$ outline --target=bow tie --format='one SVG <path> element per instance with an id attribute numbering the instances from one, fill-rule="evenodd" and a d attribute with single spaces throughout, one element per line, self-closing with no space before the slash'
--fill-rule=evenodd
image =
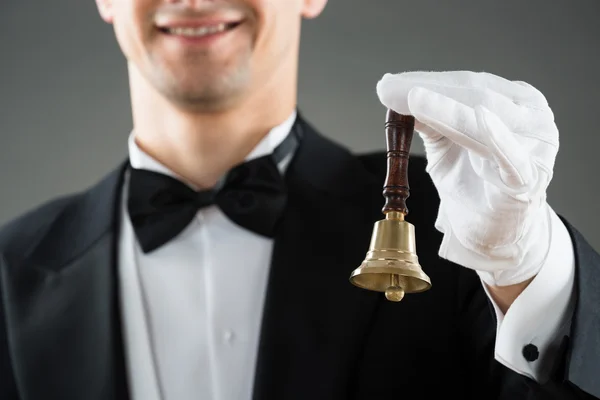
<path id="1" fill-rule="evenodd" d="M 272 154 L 254 159 L 234 167 L 221 179 L 213 189 L 196 191 L 176 178 L 149 170 L 130 168 L 128 200 L 127 204 L 130 218 L 138 241 L 145 253 L 155 250 L 174 238 L 188 226 L 201 208 L 216 204 L 231 221 L 258 234 L 273 238 L 279 218 L 283 211 L 286 201 L 286 192 L 284 180 L 276 165 L 294 151 L 298 145 L 298 138 L 293 129 Z"/>

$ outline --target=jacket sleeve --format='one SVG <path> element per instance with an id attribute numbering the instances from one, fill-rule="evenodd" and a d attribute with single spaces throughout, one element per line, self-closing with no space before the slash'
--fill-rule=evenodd
<path id="1" fill-rule="evenodd" d="M 561 374 L 548 386 L 560 388 L 565 386 L 578 388 L 579 393 L 584 393 L 590 396 L 581 398 L 600 398 L 600 256 L 577 230 L 563 218 L 561 218 L 570 233 L 575 251 L 576 267 L 575 278 L 576 302 L 569 335 L 565 342 L 565 354 L 558 369 Z"/>
<path id="2" fill-rule="evenodd" d="M 458 306 L 460 318 L 458 322 L 460 334 L 460 345 L 463 349 L 464 358 L 460 361 L 463 367 L 472 378 L 472 398 L 481 398 L 501 400 L 516 399 L 551 400 L 600 399 L 600 256 L 574 227 L 562 218 L 568 230 L 573 243 L 575 255 L 575 306 L 568 334 L 564 336 L 548 381 L 541 384 L 502 365 L 494 359 L 495 331 L 494 324 L 490 324 L 490 315 L 495 319 L 495 313 L 492 305 L 475 274 L 465 269 L 459 276 L 459 290 L 461 294 Z"/>
<path id="3" fill-rule="evenodd" d="M 14 377 L 11 358 L 9 352 L 8 336 L 7 333 L 5 320 L 4 297 L 4 292 L 2 286 L 2 258 L 1 260 L 2 255 L 0 253 L 0 399 L 5 400 L 19 400 L 16 384 Z"/>

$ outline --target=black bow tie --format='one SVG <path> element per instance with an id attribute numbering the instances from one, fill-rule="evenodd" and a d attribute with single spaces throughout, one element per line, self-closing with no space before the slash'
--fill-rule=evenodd
<path id="1" fill-rule="evenodd" d="M 177 179 L 163 174 L 147 170 L 130 168 L 128 200 L 128 211 L 137 239 L 145 253 L 155 250 L 172 239 L 185 229 L 192 220 L 199 209 L 211 205 L 216 205 L 235 223 L 258 234 L 273 238 L 278 221 L 286 202 L 286 193 L 284 180 L 276 165 L 298 147 L 298 136 L 293 130 L 271 155 L 260 157 L 239 165 L 230 170 L 218 184 L 211 190 L 196 191 Z"/>

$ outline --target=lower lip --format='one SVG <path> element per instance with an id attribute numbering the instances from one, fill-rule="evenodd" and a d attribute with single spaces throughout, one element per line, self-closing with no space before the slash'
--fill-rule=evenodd
<path id="1" fill-rule="evenodd" d="M 163 35 L 171 39 L 176 40 L 180 43 L 187 45 L 202 46 L 206 46 L 211 45 L 220 40 L 235 30 L 239 26 L 236 26 L 220 32 L 215 33 L 202 36 L 187 36 L 168 33 L 161 31 Z"/>

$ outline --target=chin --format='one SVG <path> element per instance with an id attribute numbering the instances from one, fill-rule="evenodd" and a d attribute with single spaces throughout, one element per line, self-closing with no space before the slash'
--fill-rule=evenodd
<path id="1" fill-rule="evenodd" d="M 221 111 L 232 105 L 240 97 L 239 93 L 243 90 L 236 90 L 232 88 L 221 87 L 217 88 L 213 86 L 199 88 L 195 87 L 183 86 L 184 87 L 172 88 L 165 93 L 163 93 L 169 101 L 184 109 L 200 111 Z"/>
<path id="2" fill-rule="evenodd" d="M 249 85 L 248 73 L 240 74 L 239 73 L 226 76 L 217 76 L 210 78 L 203 76 L 202 79 L 194 79 L 188 76 L 186 79 L 180 79 L 176 82 L 171 81 L 171 84 L 164 87 L 162 91 L 164 95 L 172 101 L 190 108 L 212 110 L 218 110 L 230 105 L 240 98 L 247 89 Z"/>

